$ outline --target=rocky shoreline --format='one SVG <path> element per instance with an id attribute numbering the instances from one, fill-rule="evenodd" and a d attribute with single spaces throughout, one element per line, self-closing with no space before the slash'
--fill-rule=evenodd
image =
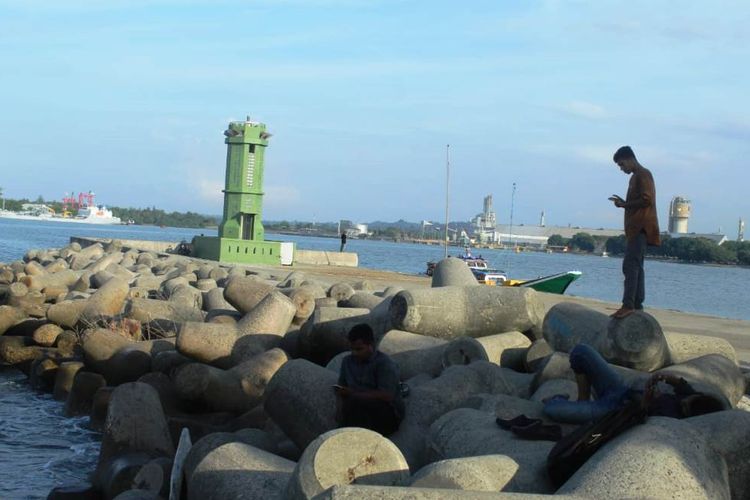
<path id="1" fill-rule="evenodd" d="M 452 258 L 440 263 L 429 287 L 362 279 L 367 273 L 352 268 L 347 279 L 287 269 L 241 267 L 128 248 L 116 240 L 83 247 L 75 242 L 62 249 L 29 250 L 22 260 L 0 265 L 0 361 L 27 373 L 34 388 L 49 391 L 64 404 L 66 416 L 89 415 L 92 427 L 103 430 L 101 453 L 89 484 L 56 487 L 48 498 L 162 499 L 171 498 L 358 498 L 389 499 L 558 497 L 583 498 L 745 498 L 750 496 L 750 413 L 735 407 L 747 408 L 747 374 L 741 372 L 734 347 L 720 338 L 666 331 L 654 317 L 643 312 L 619 321 L 586 306 L 564 302 L 551 306 L 534 290 L 479 286 L 464 264 Z M 578 395 L 566 354 L 578 341 L 592 344 L 627 380 L 636 383 L 655 373 L 673 373 L 728 402 L 728 410 L 682 420 L 654 417 L 607 443 L 560 488 L 553 487 L 545 463 L 553 442 L 525 440 L 495 425 L 495 417 L 512 418 L 520 414 L 545 420 L 541 401 L 552 394 Z M 381 349 L 397 361 L 409 390 L 404 421 L 390 440 L 366 429 L 336 427 L 334 392 L 338 366 L 348 350 L 347 331 L 360 322 L 372 326 Z"/>

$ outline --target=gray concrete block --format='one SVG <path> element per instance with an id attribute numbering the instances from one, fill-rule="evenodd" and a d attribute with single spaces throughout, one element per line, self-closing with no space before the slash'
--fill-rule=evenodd
<path id="1" fill-rule="evenodd" d="M 715 451 L 700 431 L 685 421 L 663 417 L 651 417 L 647 423 L 633 428 L 603 445 L 557 492 L 593 498 L 648 498 L 671 499 L 695 498 L 730 499 L 730 493 L 726 463 L 719 453 Z"/>
<path id="2" fill-rule="evenodd" d="M 342 428 L 327 432 L 316 439 L 305 449 L 296 466 L 286 490 L 285 499 L 304 500 L 310 499 L 333 486 L 353 483 L 386 486 L 396 486 L 404 484 L 409 479 L 409 468 L 403 456 L 394 444 L 376 432 L 359 428 Z"/>
<path id="3" fill-rule="evenodd" d="M 482 456 L 448 459 L 435 462 L 424 467 L 415 473 L 410 482 L 410 487 L 423 488 L 442 488 L 446 489 L 497 492 L 503 490 L 512 480 L 518 469 L 518 464 L 512 459 L 504 455 L 482 455 Z"/>
<path id="4" fill-rule="evenodd" d="M 496 414 L 465 408 L 460 408 L 447 413 L 433 423 L 429 430 L 428 441 L 431 458 L 438 460 L 453 458 L 487 455 L 506 455 L 518 463 L 518 469 L 506 488 L 507 491 L 534 493 L 552 493 L 554 489 L 548 478 L 546 468 L 546 458 L 555 443 L 548 441 L 532 441 L 521 439 L 509 431 L 501 429 L 495 422 Z"/>

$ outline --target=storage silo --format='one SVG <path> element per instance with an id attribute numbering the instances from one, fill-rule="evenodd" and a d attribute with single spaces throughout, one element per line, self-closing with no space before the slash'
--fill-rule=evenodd
<path id="1" fill-rule="evenodd" d="M 670 201 L 669 216 L 669 222 L 668 229 L 669 233 L 673 233 L 684 234 L 688 232 L 688 222 L 691 212 L 691 201 L 680 196 L 676 196 Z"/>

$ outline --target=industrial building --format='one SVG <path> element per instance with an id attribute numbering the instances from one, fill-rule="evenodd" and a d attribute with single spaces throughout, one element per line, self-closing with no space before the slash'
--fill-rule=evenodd
<path id="1" fill-rule="evenodd" d="M 541 211 L 539 225 L 524 225 L 496 224 L 496 215 L 492 208 L 492 194 L 484 197 L 483 212 L 477 215 L 471 220 L 474 231 L 473 239 L 476 243 L 519 246 L 541 249 L 546 248 L 549 237 L 556 234 L 568 239 L 579 233 L 586 233 L 596 237 L 614 237 L 624 234 L 624 230 L 618 229 L 591 228 L 576 226 L 546 226 L 545 221 L 545 212 Z M 726 235 L 718 233 L 688 233 L 688 226 L 689 220 L 692 213 L 692 204 L 690 200 L 682 196 L 674 196 L 670 202 L 668 217 L 668 230 L 663 233 L 673 238 L 687 237 L 692 238 L 705 238 L 711 240 L 720 245 L 727 240 Z M 744 240 L 744 221 L 740 219 L 738 231 L 738 241 Z"/>
<path id="2" fill-rule="evenodd" d="M 368 236 L 370 234 L 368 230 L 368 225 L 366 224 L 353 223 L 352 221 L 342 219 L 339 222 L 338 234 L 346 233 L 347 237 L 353 238 L 364 237 Z"/>

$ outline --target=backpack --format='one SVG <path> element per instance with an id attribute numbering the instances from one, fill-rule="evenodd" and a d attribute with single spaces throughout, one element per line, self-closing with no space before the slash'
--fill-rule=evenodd
<path id="1" fill-rule="evenodd" d="M 613 410 L 594 422 L 583 425 L 561 438 L 550 452 L 547 458 L 547 468 L 548 474 L 554 485 L 559 488 L 604 444 L 620 434 L 634 426 L 644 422 L 646 414 L 639 401 L 630 401 L 622 408 Z"/>

